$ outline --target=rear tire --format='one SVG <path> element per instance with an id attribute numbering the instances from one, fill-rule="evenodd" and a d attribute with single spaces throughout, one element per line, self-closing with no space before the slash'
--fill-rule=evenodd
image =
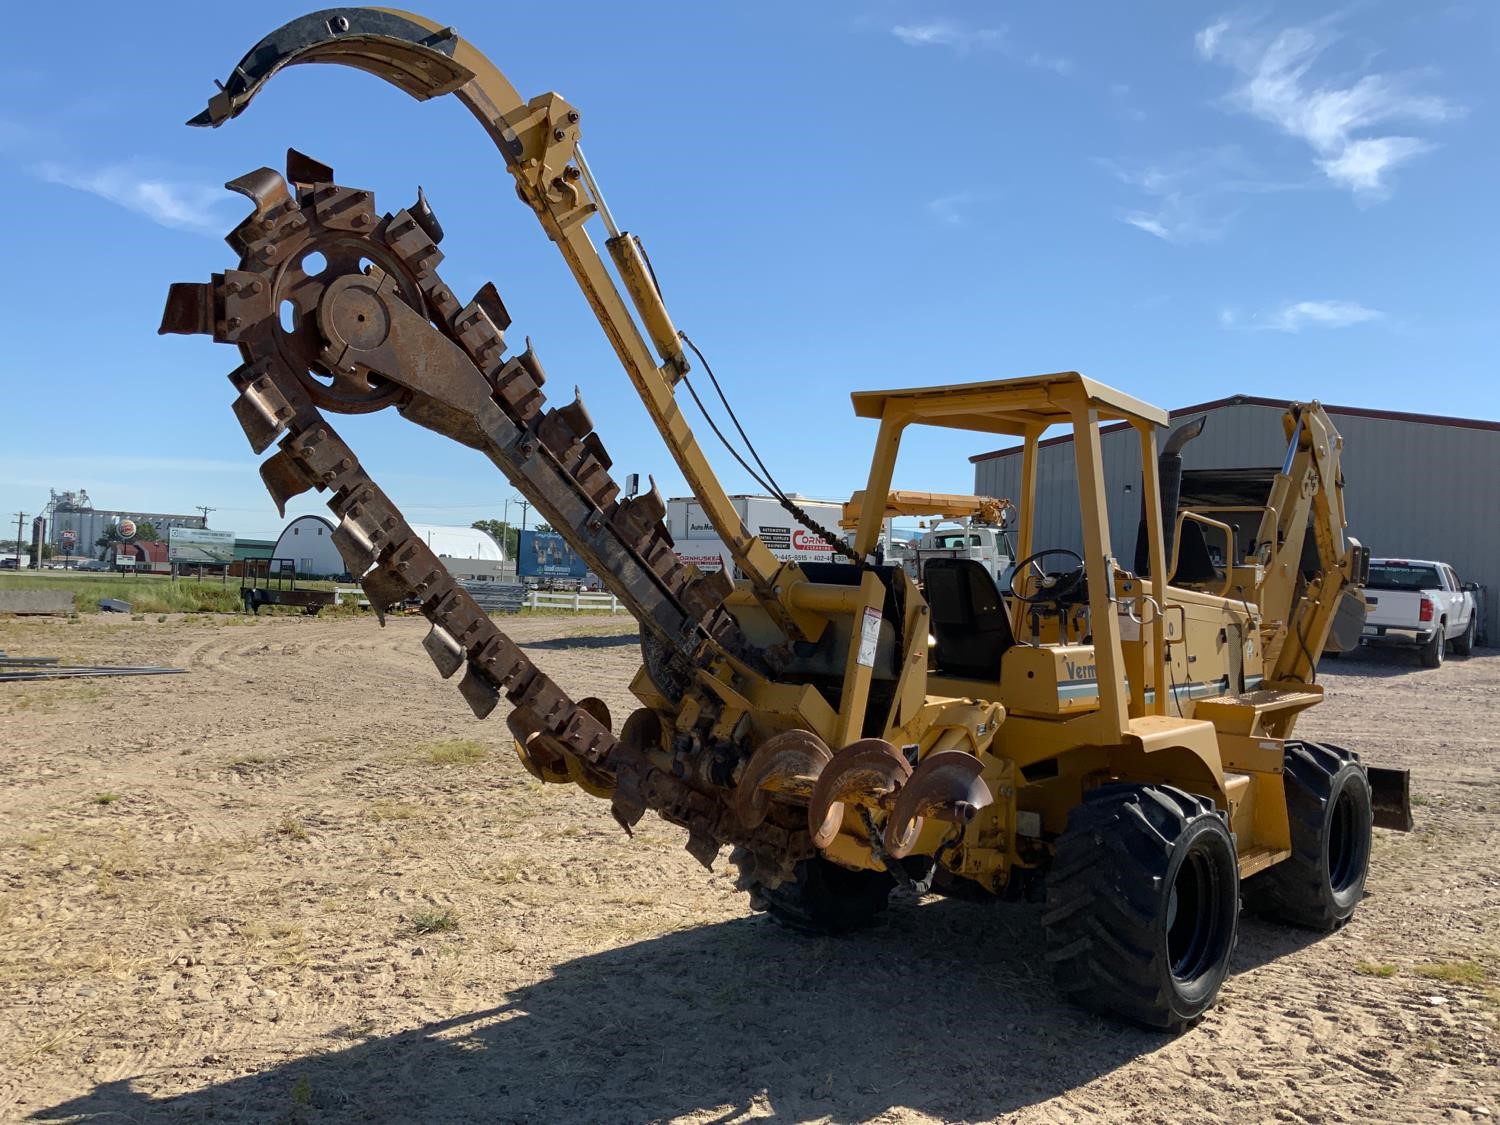
<path id="1" fill-rule="evenodd" d="M 845 933 L 870 925 L 887 907 L 894 880 L 887 872 L 843 868 L 819 856 L 797 862 L 794 878 L 771 888 L 753 881 L 748 884 L 751 910 L 763 911 L 782 926 L 803 933 L 825 935 Z"/>
<path id="2" fill-rule="evenodd" d="M 1446 645 L 1445 631 L 1446 627 L 1444 623 L 1440 621 L 1437 625 L 1433 638 L 1419 651 L 1419 658 L 1422 665 L 1428 668 L 1436 668 L 1441 666 L 1444 660 Z"/>
<path id="3" fill-rule="evenodd" d="M 1355 754 L 1336 746 L 1309 742 L 1289 742 L 1284 749 L 1284 771 L 1292 856 L 1244 881 L 1245 905 L 1255 912 L 1295 926 L 1325 932 L 1337 930 L 1349 920 L 1363 896 L 1371 848 L 1373 816 L 1371 790 L 1366 772 Z"/>
<path id="4" fill-rule="evenodd" d="M 1467 657 L 1471 655 L 1474 646 L 1476 630 L 1475 620 L 1472 615 L 1462 635 L 1453 641 L 1453 650 L 1456 655 Z"/>
<path id="5" fill-rule="evenodd" d="M 1082 1006 L 1154 1028 L 1178 1032 L 1195 1022 L 1215 1001 L 1235 946 L 1239 913 L 1238 866 L 1234 837 L 1212 801 L 1172 787 L 1114 784 L 1091 791 L 1071 813 L 1048 878 L 1044 918 L 1047 953 L 1058 988 Z"/>

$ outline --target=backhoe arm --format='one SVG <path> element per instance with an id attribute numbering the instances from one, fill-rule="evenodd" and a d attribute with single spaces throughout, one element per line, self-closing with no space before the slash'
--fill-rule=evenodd
<path id="1" fill-rule="evenodd" d="M 453 93 L 481 123 L 502 156 L 521 199 L 528 204 L 558 248 L 704 512 L 748 579 L 756 598 L 791 639 L 815 639 L 826 621 L 787 603 L 776 593 L 798 577 L 796 564 L 780 562 L 760 540 L 749 533 L 705 457 L 677 403 L 673 389 L 689 367 L 637 237 L 617 229 L 580 149 L 580 113 L 560 96 L 550 92 L 525 101 L 489 59 L 447 27 L 413 14 L 394 10 L 352 7 L 328 9 L 295 19 L 265 37 L 247 53 L 203 111 L 188 123 L 215 127 L 241 114 L 268 80 L 283 67 L 303 63 L 339 63 L 379 76 L 420 101 Z M 657 361 L 583 225 L 597 211 L 611 235 L 605 243 L 661 362 Z"/>
<path id="2" fill-rule="evenodd" d="M 1360 585 L 1363 553 L 1358 542 L 1343 535 L 1346 523 L 1340 462 L 1343 440 L 1319 402 L 1292 405 L 1282 420 L 1289 446 L 1281 472 L 1276 476 L 1257 537 L 1259 548 L 1267 553 L 1267 571 L 1261 588 L 1260 605 L 1266 620 L 1286 622 L 1285 633 L 1275 641 L 1279 648 L 1267 654 L 1273 661 L 1268 677 L 1275 681 L 1311 683 L 1343 596 Z M 1309 529 L 1315 537 L 1321 569 L 1298 595 L 1304 546 Z"/>

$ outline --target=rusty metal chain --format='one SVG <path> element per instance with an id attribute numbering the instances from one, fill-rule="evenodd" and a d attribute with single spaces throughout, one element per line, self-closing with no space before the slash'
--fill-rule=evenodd
<path id="1" fill-rule="evenodd" d="M 229 378 L 239 392 L 234 411 L 256 453 L 278 445 L 260 473 L 278 507 L 311 488 L 331 493 L 328 505 L 340 519 L 333 541 L 379 614 L 398 601 L 415 603 L 432 627 L 422 644 L 445 679 L 463 671 L 458 688 L 478 718 L 489 715 L 502 694 L 515 708 L 510 721 L 519 739 L 542 734 L 613 790 L 614 815 L 628 830 L 648 808 L 689 830 L 688 851 L 709 865 L 723 844 L 740 845 L 780 868 L 814 853 L 805 830 L 771 821 L 748 829 L 734 816 L 721 791 L 706 792 L 652 764 L 641 740 L 623 741 L 540 671 L 457 584 L 319 410 L 359 414 L 393 405 L 409 419 L 485 452 L 563 533 L 655 640 L 662 673 L 719 658 L 759 662 L 721 603 L 727 591 L 723 575 L 704 575 L 675 557 L 658 493 L 624 499 L 608 472 L 610 461 L 581 401 L 546 410 L 542 370 L 532 350 L 506 359 L 503 332 L 511 320 L 491 283 L 464 305 L 437 276 L 439 226 L 426 203 L 378 218 L 370 192 L 333 185 L 331 169 L 292 152 L 287 165 L 296 192 L 273 170 L 261 169 L 227 185 L 254 200 L 257 210 L 228 236 L 242 263 L 206 284 L 173 285 L 161 331 L 205 334 L 239 346 L 245 362 Z"/>

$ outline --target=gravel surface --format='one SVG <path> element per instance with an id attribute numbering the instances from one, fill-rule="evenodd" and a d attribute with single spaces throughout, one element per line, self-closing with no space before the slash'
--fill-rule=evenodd
<path id="1" fill-rule="evenodd" d="M 132 1121 L 738 1121 L 760 1116 L 833 1121 L 1500 1121 L 1500 771 L 1496 754 L 1500 660 L 1487 652 L 1428 671 L 1401 654 L 1374 654 L 1325 665 L 1326 702 L 1307 715 L 1298 733 L 1358 749 L 1368 762 L 1412 769 L 1417 825 L 1410 836 L 1378 831 L 1368 898 L 1346 930 L 1323 939 L 1245 918 L 1233 973 L 1214 1012 L 1176 1039 L 1122 1026 L 1070 1008 L 1053 993 L 1042 958 L 1037 908 L 902 898 L 874 931 L 838 940 L 799 938 L 750 913 L 724 859 L 707 873 L 683 851 L 684 833 L 649 816 L 627 839 L 602 803 L 571 787 L 540 785 L 521 769 L 500 714 L 478 723 L 421 652 L 421 621 L 195 618 L 0 621 L 0 649 L 88 662 L 178 664 L 187 676 L 0 686 L 0 1118 Z M 573 696 L 601 695 L 622 720 L 639 651 L 624 621 L 523 617 L 510 631 Z"/>

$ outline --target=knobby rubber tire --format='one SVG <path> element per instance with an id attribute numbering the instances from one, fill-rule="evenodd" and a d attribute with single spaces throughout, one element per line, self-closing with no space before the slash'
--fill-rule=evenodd
<path id="1" fill-rule="evenodd" d="M 1049 960 L 1059 989 L 1084 1007 L 1157 1029 L 1177 1032 L 1191 1025 L 1212 1005 L 1227 974 L 1236 939 L 1240 907 L 1237 850 L 1226 820 L 1211 800 L 1168 786 L 1112 784 L 1090 791 L 1070 814 L 1066 831 L 1059 837 L 1053 866 L 1048 876 L 1043 923 Z"/>
<path id="2" fill-rule="evenodd" d="M 1245 906 L 1257 913 L 1298 927 L 1330 933 L 1346 924 L 1363 897 L 1372 842 L 1373 808 L 1369 779 L 1356 754 L 1333 745 L 1309 742 L 1287 742 L 1284 753 L 1284 777 L 1292 856 L 1244 881 Z"/>
<path id="3" fill-rule="evenodd" d="M 894 880 L 888 873 L 866 870 L 849 870 L 817 856 L 798 862 L 793 878 L 774 887 L 752 882 L 748 885 L 751 909 L 765 912 L 779 924 L 802 933 L 825 935 L 845 933 L 870 925 L 887 907 Z"/>

